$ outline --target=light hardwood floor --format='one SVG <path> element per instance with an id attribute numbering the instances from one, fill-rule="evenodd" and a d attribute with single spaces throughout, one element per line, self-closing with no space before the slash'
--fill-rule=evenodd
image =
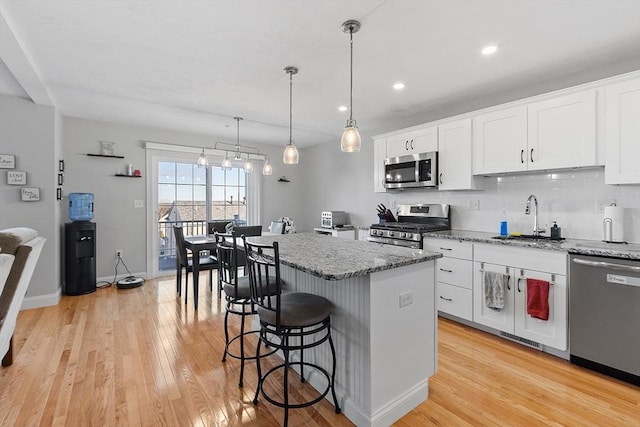
<path id="1" fill-rule="evenodd" d="M 201 290 L 199 310 L 194 312 L 191 297 L 188 307 L 175 295 L 175 277 L 145 281 L 144 287 L 128 290 L 105 288 L 86 296 L 63 297 L 58 306 L 21 311 L 14 339 L 14 364 L 0 370 L 0 426 L 58 425 L 81 426 L 135 425 L 156 426 L 220 426 L 231 425 L 276 426 L 282 423 L 282 411 L 262 400 L 256 407 L 251 402 L 256 381 L 255 365 L 250 363 L 245 372 L 244 388 L 238 388 L 239 361 L 231 359 L 222 364 L 224 306 L 207 290 Z M 439 322 L 439 369 L 430 380 L 430 398 L 395 424 L 400 427 L 417 426 L 529 426 L 534 425 L 597 426 L 640 426 L 640 388 L 583 369 L 557 358 L 441 318 Z M 343 415 L 336 415 L 327 400 L 313 407 L 291 411 L 290 426 L 352 426 Z M 309 396 L 315 392 L 306 386 L 292 391 L 293 395 Z M 273 394 L 279 392 L 276 382 L 267 385 Z M 207 283 L 204 274 L 200 283 Z M 238 328 L 234 317 L 232 327 Z"/>

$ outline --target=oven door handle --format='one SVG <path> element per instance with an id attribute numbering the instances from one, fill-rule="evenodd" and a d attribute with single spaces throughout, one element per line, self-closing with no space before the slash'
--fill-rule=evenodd
<path id="1" fill-rule="evenodd" d="M 640 266 L 636 266 L 624 265 L 615 263 L 600 261 L 594 261 L 586 260 L 578 258 L 573 258 L 573 262 L 577 264 L 592 267 L 596 267 L 607 268 L 624 271 L 640 273 Z"/>

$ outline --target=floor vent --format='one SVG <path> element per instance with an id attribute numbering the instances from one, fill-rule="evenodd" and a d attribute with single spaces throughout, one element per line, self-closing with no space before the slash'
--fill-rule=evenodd
<path id="1" fill-rule="evenodd" d="M 512 334 L 501 331 L 500 336 L 504 337 L 513 341 L 517 341 L 518 342 L 539 350 L 542 350 L 541 345 L 540 343 L 520 337 Z"/>

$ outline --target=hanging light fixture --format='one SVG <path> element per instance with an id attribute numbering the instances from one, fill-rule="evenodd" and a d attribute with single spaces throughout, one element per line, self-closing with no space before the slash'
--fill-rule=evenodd
<path id="1" fill-rule="evenodd" d="M 298 73 L 298 68 L 292 66 L 288 66 L 284 68 L 284 69 L 287 74 L 289 74 L 290 84 L 290 109 L 289 132 L 289 138 L 283 154 L 283 162 L 286 164 L 298 164 L 299 159 L 299 155 L 296 147 L 294 142 L 292 138 L 292 76 Z"/>
<path id="2" fill-rule="evenodd" d="M 207 156 L 205 152 L 205 148 L 203 146 L 202 151 L 197 160 L 197 166 L 200 167 L 205 167 L 209 164 Z"/>
<path id="3" fill-rule="evenodd" d="M 347 20 L 342 25 L 342 31 L 350 34 L 350 104 L 349 108 L 350 114 L 349 119 L 342 135 L 341 142 L 341 150 L 344 152 L 359 152 L 361 147 L 361 138 L 352 113 L 353 97 L 353 33 L 358 32 L 361 26 L 360 22 L 356 20 Z"/>
<path id="4" fill-rule="evenodd" d="M 242 160 L 240 149 L 239 138 L 239 122 L 244 119 L 241 117 L 233 117 L 237 122 L 237 133 L 236 150 L 234 160 Z M 253 165 L 249 158 L 249 154 L 247 152 L 247 158 L 244 164 L 244 169 L 246 173 L 253 173 Z M 227 159 L 225 156 L 225 160 Z"/>
<path id="5" fill-rule="evenodd" d="M 231 161 L 228 156 L 228 152 L 225 151 L 225 157 L 222 162 L 221 164 L 221 168 L 224 170 L 228 170 L 232 168 L 232 164 Z"/>
<path id="6" fill-rule="evenodd" d="M 269 160 L 267 156 L 265 159 L 265 162 L 263 166 L 262 174 L 265 175 L 272 175 L 273 171 L 273 169 L 271 163 L 270 164 Z"/>

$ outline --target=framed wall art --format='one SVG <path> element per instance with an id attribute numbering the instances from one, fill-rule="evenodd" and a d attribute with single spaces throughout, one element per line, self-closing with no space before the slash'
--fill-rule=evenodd
<path id="1" fill-rule="evenodd" d="M 27 185 L 27 173 L 23 171 L 8 171 L 7 174 L 7 184 L 12 185 Z"/>
<path id="2" fill-rule="evenodd" d="M 26 202 L 35 201 L 39 201 L 40 199 L 40 188 L 36 187 L 22 187 L 21 190 L 21 200 Z"/>
<path id="3" fill-rule="evenodd" d="M 115 142 L 105 141 L 100 141 L 101 145 L 101 154 L 104 156 L 115 156 L 116 154 L 116 144 Z"/>
<path id="4" fill-rule="evenodd" d="M 15 167 L 15 155 L 0 154 L 0 168 L 5 169 L 14 169 Z"/>

